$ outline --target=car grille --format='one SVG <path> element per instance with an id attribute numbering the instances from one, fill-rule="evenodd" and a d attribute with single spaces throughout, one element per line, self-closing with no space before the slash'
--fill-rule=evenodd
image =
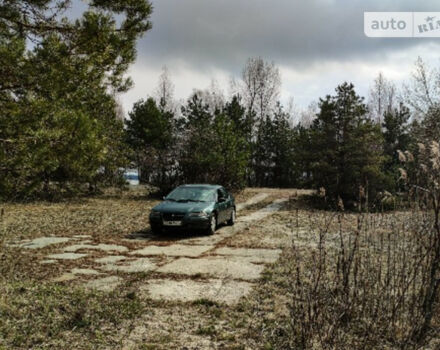
<path id="1" fill-rule="evenodd" d="M 170 221 L 182 220 L 185 215 L 186 214 L 180 213 L 163 213 L 162 218 L 163 216 L 163 220 Z"/>

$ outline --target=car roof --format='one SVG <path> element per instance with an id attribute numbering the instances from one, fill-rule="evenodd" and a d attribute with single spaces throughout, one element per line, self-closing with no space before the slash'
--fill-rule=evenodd
<path id="1" fill-rule="evenodd" d="M 223 187 L 219 185 L 203 184 L 185 184 L 178 187 L 192 187 L 197 188 L 214 189 L 218 189 Z"/>

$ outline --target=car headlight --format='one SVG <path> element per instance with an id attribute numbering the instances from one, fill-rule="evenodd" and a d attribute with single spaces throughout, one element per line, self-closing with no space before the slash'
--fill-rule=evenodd
<path id="1" fill-rule="evenodd" d="M 158 211 L 151 211 L 151 217 L 157 217 L 155 218 L 160 217 L 160 212 Z"/>
<path id="2" fill-rule="evenodd" d="M 202 211 L 203 212 L 193 212 L 189 213 L 189 216 L 192 217 L 207 217 L 208 215 L 207 213 Z"/>

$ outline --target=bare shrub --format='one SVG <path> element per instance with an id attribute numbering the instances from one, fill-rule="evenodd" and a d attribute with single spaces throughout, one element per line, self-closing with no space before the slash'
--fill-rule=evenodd
<path id="1" fill-rule="evenodd" d="M 294 237 L 291 258 L 293 270 L 290 281 L 291 302 L 289 306 L 290 320 L 287 339 L 283 340 L 282 348 L 307 349 L 363 349 L 394 348 L 405 349 L 416 348 L 425 341 L 433 332 L 431 325 L 439 298 L 440 266 L 439 196 L 434 174 L 437 163 L 432 159 L 438 149 L 436 144 L 426 147 L 429 153 L 429 174 L 425 173 L 423 180 L 427 187 L 416 186 L 416 190 L 424 194 L 423 200 L 410 211 L 387 214 L 371 214 L 323 213 L 311 215 L 307 229 L 297 227 Z M 413 159 L 412 155 L 404 159 Z"/>
<path id="2" fill-rule="evenodd" d="M 440 283 L 440 148 L 438 143 L 433 141 L 426 145 L 420 144 L 417 156 L 399 151 L 399 158 L 404 165 L 401 170 L 401 180 L 408 184 L 411 210 L 386 214 L 361 213 L 356 215 L 344 213 L 342 204 L 339 213 L 323 213 L 310 216 L 308 229 L 298 227 L 294 237 L 291 258 L 294 270 L 290 282 L 291 299 L 288 338 L 283 344 L 283 348 L 318 349 L 374 349 L 381 348 L 409 349 L 418 348 L 428 340 L 436 331 L 432 321 L 438 321 L 438 307 Z"/>

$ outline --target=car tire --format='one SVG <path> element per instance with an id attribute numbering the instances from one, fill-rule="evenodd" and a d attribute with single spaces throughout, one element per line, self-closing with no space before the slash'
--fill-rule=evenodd
<path id="1" fill-rule="evenodd" d="M 210 220 L 210 224 L 208 229 L 207 232 L 208 235 L 212 235 L 214 234 L 217 227 L 217 218 L 215 213 L 214 212 L 211 216 Z"/>
<path id="2" fill-rule="evenodd" d="M 229 220 L 227 221 L 227 225 L 232 226 L 235 224 L 236 216 L 236 210 L 234 207 L 233 210 L 231 212 L 231 216 Z"/>
<path id="3" fill-rule="evenodd" d="M 160 226 L 152 225 L 151 226 L 151 230 L 153 234 L 158 235 L 162 233 L 162 228 Z"/>

